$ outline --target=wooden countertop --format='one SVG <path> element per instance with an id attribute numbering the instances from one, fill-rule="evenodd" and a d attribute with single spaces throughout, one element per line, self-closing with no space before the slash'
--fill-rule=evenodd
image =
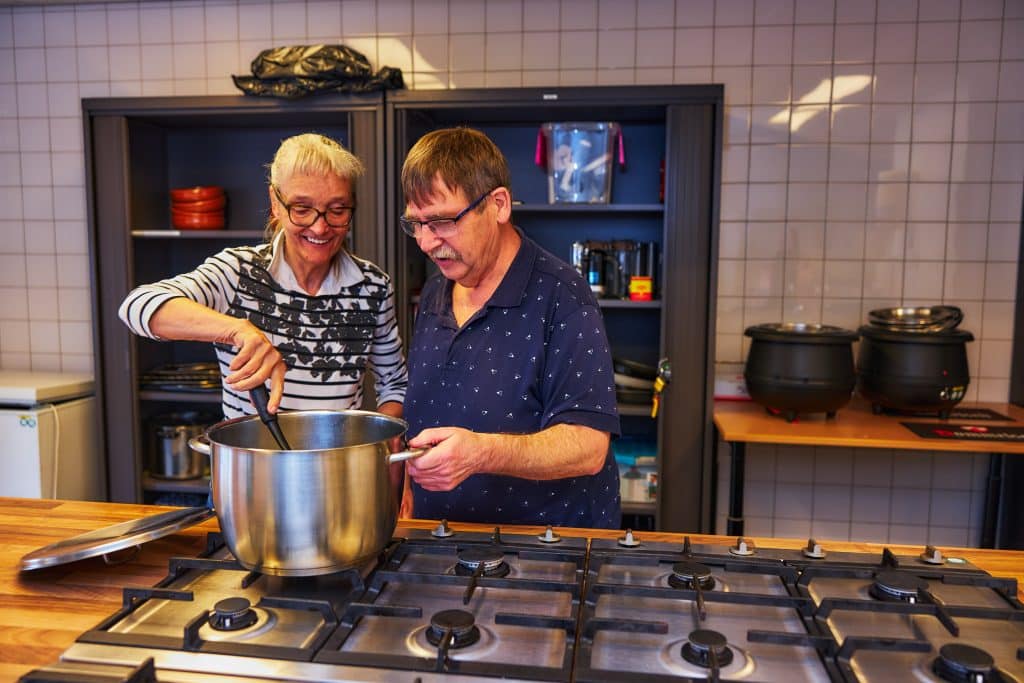
<path id="1" fill-rule="evenodd" d="M 883 414 L 874 415 L 868 402 L 856 398 L 832 419 L 826 419 L 824 413 L 801 415 L 791 424 L 781 416 L 769 414 L 762 406 L 750 401 L 716 401 L 714 405 L 714 421 L 722 438 L 728 442 L 772 443 L 776 444 L 908 449 L 915 450 L 1010 453 L 1024 454 L 1024 442 L 929 439 L 921 438 L 899 423 L 904 422 L 939 422 L 938 416 L 926 417 Z M 971 424 L 990 426 L 1024 426 L 1024 408 L 1009 404 L 987 403 L 960 403 L 957 408 L 985 408 L 1010 417 L 1015 421 L 978 421 Z M 949 425 L 957 425 L 956 420 L 949 420 Z"/>
<path id="2" fill-rule="evenodd" d="M 75 638 L 118 610 L 124 586 L 151 587 L 166 575 L 169 556 L 195 556 L 204 550 L 206 533 L 219 529 L 215 518 L 168 537 L 144 544 L 138 554 L 117 565 L 107 565 L 98 557 L 65 565 L 19 574 L 19 559 L 30 551 L 88 531 L 173 509 L 161 507 L 107 503 L 0 498 L 0 681 L 15 680 L 32 669 L 55 661 Z M 1015 551 L 941 548 L 946 555 L 961 556 L 993 575 L 1017 579 L 1020 599 L 1024 599 L 1024 551 Z M 826 544 L 827 549 L 880 553 L 885 546 L 900 554 L 918 554 L 922 548 L 862 543 L 836 542 Z M 558 529 L 561 534 L 616 539 L 623 532 L 585 529 Z M 754 538 L 759 547 L 800 548 L 807 540 Z M 693 543 L 729 545 L 734 538 L 690 534 Z M 681 542 L 681 534 L 643 532 L 638 535 L 645 540 Z M 434 522 L 402 519 L 397 535 L 405 528 L 433 528 Z M 492 530 L 488 525 L 451 524 L 461 530 Z M 541 527 L 515 527 L 514 533 L 542 533 Z"/>

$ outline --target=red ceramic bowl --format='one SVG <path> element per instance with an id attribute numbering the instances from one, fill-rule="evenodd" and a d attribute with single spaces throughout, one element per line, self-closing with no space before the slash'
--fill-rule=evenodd
<path id="1" fill-rule="evenodd" d="M 173 200 L 171 206 L 173 210 L 190 213 L 199 213 L 224 210 L 226 202 L 226 197 L 222 195 L 213 198 L 193 201 L 185 201 Z"/>
<path id="2" fill-rule="evenodd" d="M 223 197 L 224 191 L 222 187 L 216 186 L 196 186 L 194 187 L 172 189 L 169 191 L 172 201 L 197 201 Z"/>
<path id="3" fill-rule="evenodd" d="M 194 213 L 172 210 L 171 215 L 173 228 L 181 230 L 214 230 L 224 228 L 225 221 L 223 212 L 218 211 Z"/>

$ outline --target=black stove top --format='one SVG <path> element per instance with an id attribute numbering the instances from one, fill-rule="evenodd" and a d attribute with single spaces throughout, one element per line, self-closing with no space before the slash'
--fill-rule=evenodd
<path id="1" fill-rule="evenodd" d="M 391 543 L 371 566 L 319 577 L 283 578 L 249 572 L 236 563 L 215 533 L 201 558 L 172 558 L 167 577 L 154 587 L 124 589 L 123 608 L 77 639 L 57 663 L 27 675 L 23 681 L 380 681 L 487 680 L 558 681 L 919 681 L 1024 682 L 1024 607 L 1016 600 L 1016 582 L 993 577 L 966 562 L 930 548 L 914 557 L 830 552 L 812 541 L 803 552 L 760 548 L 741 538 L 733 548 L 650 542 L 630 533 L 619 540 L 560 538 L 553 531 L 537 536 L 457 532 L 440 525 L 436 530 L 414 530 Z"/>

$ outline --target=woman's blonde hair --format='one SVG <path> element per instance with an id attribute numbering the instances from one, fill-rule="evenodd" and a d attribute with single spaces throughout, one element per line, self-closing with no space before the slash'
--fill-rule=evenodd
<path id="1" fill-rule="evenodd" d="M 326 136 L 314 133 L 303 133 L 283 140 L 268 168 L 268 181 L 271 185 L 279 188 L 281 184 L 295 175 L 328 175 L 333 174 L 348 181 L 354 185 L 356 180 L 364 173 L 364 165 L 357 157 L 335 140 Z M 280 228 L 281 224 L 270 212 L 266 228 L 266 237 L 269 242 Z"/>

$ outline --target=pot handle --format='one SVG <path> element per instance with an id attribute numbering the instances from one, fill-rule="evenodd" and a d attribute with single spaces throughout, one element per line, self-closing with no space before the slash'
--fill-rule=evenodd
<path id="1" fill-rule="evenodd" d="M 190 439 L 188 444 L 191 449 L 208 456 L 211 455 L 211 446 L 205 434 L 200 434 Z"/>
<path id="2" fill-rule="evenodd" d="M 417 448 L 391 454 L 388 457 L 388 463 L 391 464 L 402 462 L 420 457 L 430 450 L 429 448 Z"/>

